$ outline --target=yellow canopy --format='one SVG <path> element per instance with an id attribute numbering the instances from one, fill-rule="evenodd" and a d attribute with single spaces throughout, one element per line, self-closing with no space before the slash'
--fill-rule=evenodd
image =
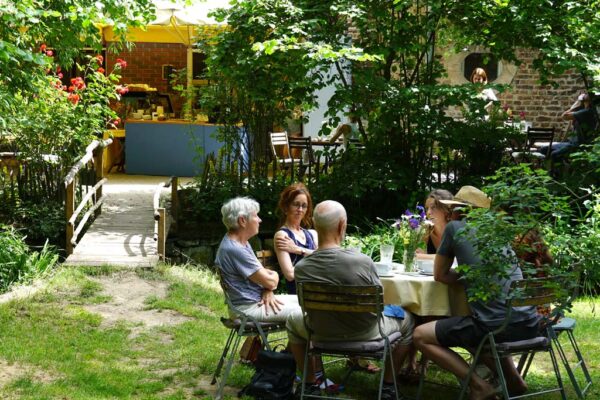
<path id="1" fill-rule="evenodd" d="M 152 0 L 156 8 L 156 17 L 150 24 L 143 29 L 131 29 L 128 34 L 127 39 L 133 42 L 180 43 L 189 46 L 194 42 L 196 34 L 196 28 L 199 26 L 215 26 L 222 25 L 212 18 L 208 17 L 208 13 L 217 8 L 230 8 L 229 0 L 207 0 L 201 2 L 197 1 L 191 5 L 186 5 L 184 1 L 178 0 L 174 2 L 169 0 Z M 106 26 L 102 28 L 103 39 L 108 42 L 116 41 L 112 26 Z"/>

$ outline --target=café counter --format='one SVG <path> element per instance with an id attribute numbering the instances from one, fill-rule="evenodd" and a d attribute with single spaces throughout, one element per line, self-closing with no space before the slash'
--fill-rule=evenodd
<path id="1" fill-rule="evenodd" d="M 214 138 L 219 125 L 202 122 L 194 122 L 187 120 L 172 120 L 163 121 L 139 120 L 126 120 L 125 125 L 125 172 L 129 174 L 175 176 L 196 176 L 202 172 L 203 166 L 203 161 L 208 154 L 215 153 L 222 147 L 223 143 Z"/>

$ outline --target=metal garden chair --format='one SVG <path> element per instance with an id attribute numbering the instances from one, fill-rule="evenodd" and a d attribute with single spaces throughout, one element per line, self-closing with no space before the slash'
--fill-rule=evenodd
<path id="1" fill-rule="evenodd" d="M 481 341 L 474 355 L 467 377 L 463 383 L 459 399 L 465 398 L 471 377 L 480 358 L 483 353 L 491 355 L 494 360 L 501 388 L 502 397 L 507 400 L 556 392 L 560 393 L 562 399 L 566 400 L 566 397 L 556 356 L 552 345 L 555 335 L 551 320 L 546 321 L 539 336 L 531 339 L 512 342 L 497 342 L 495 337 L 506 329 L 510 320 L 513 307 L 552 304 L 556 298 L 555 290 L 550 287 L 551 278 L 531 278 L 513 282 L 509 292 L 507 306 L 507 314 L 503 324 L 497 329 L 487 334 Z M 514 396 L 509 395 L 505 378 L 501 366 L 500 358 L 526 354 L 534 354 L 539 352 L 547 352 L 550 356 L 558 386 L 550 389 L 545 389 L 535 392 L 528 392 L 524 395 Z"/>
<path id="2" fill-rule="evenodd" d="M 259 335 L 266 350 L 271 350 L 268 338 L 269 333 L 285 331 L 285 322 L 260 322 L 242 312 L 232 304 L 228 294 L 228 286 L 223 278 L 221 268 L 217 265 L 217 269 L 221 286 L 229 309 L 236 316 L 232 318 L 221 317 L 222 324 L 230 331 L 222 353 L 212 378 L 211 385 L 218 383 L 215 399 L 219 400 L 223 398 L 223 390 L 232 367 L 241 338 Z M 221 378 L 221 372 L 225 364 L 225 371 Z"/>
<path id="3" fill-rule="evenodd" d="M 308 333 L 307 344 L 304 357 L 304 367 L 301 385 L 301 400 L 307 397 L 316 398 L 333 398 L 305 394 L 305 386 L 309 356 L 316 356 L 325 355 L 337 357 L 358 357 L 379 360 L 385 360 L 389 354 L 396 393 L 396 398 L 399 398 L 392 354 L 394 348 L 401 336 L 399 332 L 389 335 L 385 335 L 382 330 L 383 308 L 383 288 L 377 285 L 365 286 L 337 285 L 311 282 L 297 282 L 298 297 L 304 316 L 304 320 Z M 336 341 L 314 340 L 313 336 L 319 334 L 318 328 L 311 325 L 309 319 L 310 313 L 319 312 L 346 313 L 372 313 L 376 314 L 381 339 L 368 341 Z M 383 387 L 385 367 L 384 361 L 381 373 L 378 395 L 380 400 Z M 323 376 L 324 381 L 327 377 Z"/>

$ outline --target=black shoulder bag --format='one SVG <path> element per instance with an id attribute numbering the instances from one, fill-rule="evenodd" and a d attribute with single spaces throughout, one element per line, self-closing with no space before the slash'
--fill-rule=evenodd
<path id="1" fill-rule="evenodd" d="M 296 373 L 296 364 L 292 354 L 287 352 L 281 352 L 264 350 L 260 350 L 255 365 L 256 371 L 252 378 L 250 383 L 243 388 L 238 394 L 238 397 L 246 396 L 250 396 L 258 400 L 268 400 L 291 399 L 293 396 L 293 385 Z"/>

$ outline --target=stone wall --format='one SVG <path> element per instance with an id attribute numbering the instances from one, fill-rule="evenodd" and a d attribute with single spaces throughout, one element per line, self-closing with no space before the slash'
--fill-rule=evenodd
<path id="1" fill-rule="evenodd" d="M 513 90 L 503 93 L 499 98 L 503 104 L 508 104 L 514 111 L 525 111 L 527 120 L 532 121 L 534 126 L 545 127 L 554 127 L 558 133 L 565 133 L 569 123 L 561 119 L 561 114 L 574 103 L 580 91 L 585 88 L 579 76 L 570 71 L 555 81 L 559 87 L 543 86 L 538 83 L 539 75 L 533 68 L 532 63 L 535 52 L 524 50 L 518 52 L 518 58 L 524 62 L 518 67 L 512 85 Z"/>
<path id="2" fill-rule="evenodd" d="M 515 116 L 522 111 L 526 114 L 525 119 L 537 127 L 554 127 L 559 137 L 566 133 L 569 123 L 561 119 L 561 114 L 573 104 L 584 85 L 579 76 L 572 72 L 568 72 L 556 80 L 558 87 L 539 85 L 539 75 L 533 68 L 533 61 L 536 53 L 532 50 L 522 49 L 517 52 L 517 58 L 523 62 L 518 66 L 501 61 L 499 67 L 499 77 L 494 83 L 510 84 L 511 88 L 498 96 L 502 105 L 508 105 L 513 111 Z M 451 54 L 440 51 L 443 62 L 448 72 L 448 77 L 443 83 L 458 84 L 468 83 L 463 74 L 463 59 L 472 52 L 485 52 L 483 48 L 475 47 L 464 52 L 457 54 Z"/>

